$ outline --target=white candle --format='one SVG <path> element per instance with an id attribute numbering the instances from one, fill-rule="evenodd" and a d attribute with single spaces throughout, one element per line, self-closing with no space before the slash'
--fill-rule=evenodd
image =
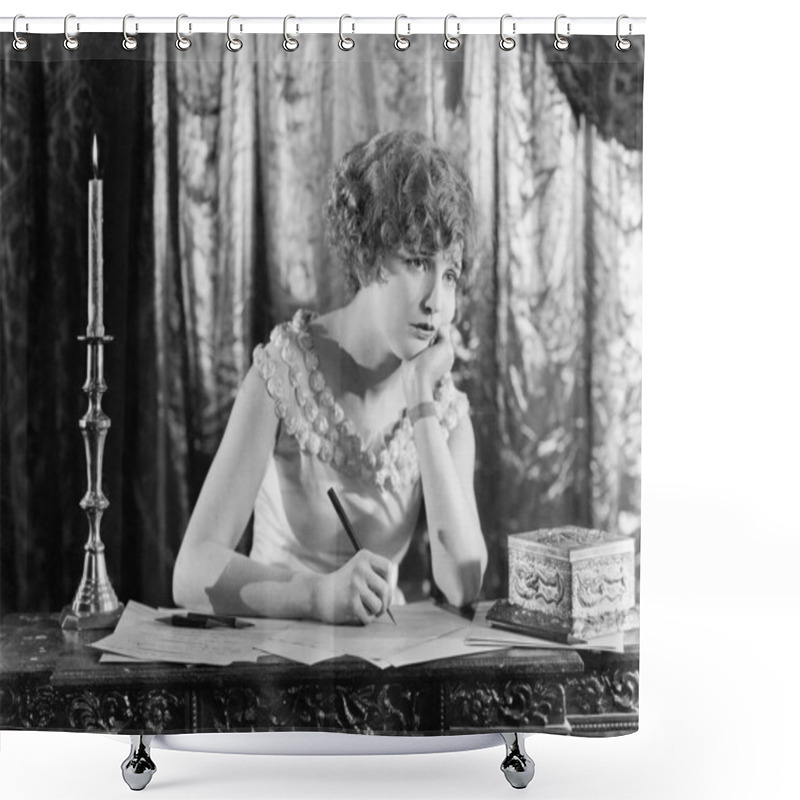
<path id="1" fill-rule="evenodd" d="M 97 139 L 94 135 L 92 151 L 93 176 L 89 183 L 89 220 L 88 224 L 89 244 L 88 308 L 88 321 L 87 336 L 104 336 L 103 313 L 103 260 L 102 237 L 103 207 L 103 181 L 98 178 L 98 162 Z"/>

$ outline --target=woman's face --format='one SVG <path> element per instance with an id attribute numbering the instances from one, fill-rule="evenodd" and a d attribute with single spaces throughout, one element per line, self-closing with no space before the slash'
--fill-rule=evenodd
<path id="1" fill-rule="evenodd" d="M 457 287 L 461 274 L 462 249 L 460 244 L 455 244 L 446 250 L 431 252 L 411 252 L 402 246 L 384 258 L 383 267 L 388 280 L 373 284 L 378 304 L 377 320 L 390 350 L 401 360 L 407 360 L 419 354 L 432 343 L 441 327 L 451 324 L 455 316 Z"/>

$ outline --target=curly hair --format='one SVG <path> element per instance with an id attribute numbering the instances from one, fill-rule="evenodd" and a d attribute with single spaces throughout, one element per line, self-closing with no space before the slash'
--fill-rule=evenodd
<path id="1" fill-rule="evenodd" d="M 330 243 L 345 269 L 347 288 L 353 293 L 376 280 L 385 280 L 382 264 L 383 256 L 401 246 L 412 252 L 436 252 L 460 243 L 462 278 L 460 284 L 462 291 L 466 285 L 473 259 L 475 215 L 472 191 L 467 177 L 451 156 L 422 134 L 410 131 L 395 131 L 376 135 L 369 140 L 356 145 L 345 154 L 332 177 L 330 195 L 325 209 Z"/>

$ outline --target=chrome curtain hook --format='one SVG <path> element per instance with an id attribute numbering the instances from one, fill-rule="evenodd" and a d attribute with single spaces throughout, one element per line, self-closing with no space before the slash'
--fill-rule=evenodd
<path id="1" fill-rule="evenodd" d="M 182 19 L 188 18 L 188 14 L 179 14 L 176 19 L 176 40 L 175 44 L 177 49 L 184 51 L 188 50 L 192 43 L 190 39 L 181 34 L 180 25 Z M 189 25 L 189 30 L 191 33 L 191 22 Z"/>
<path id="2" fill-rule="evenodd" d="M 75 14 L 66 14 L 64 21 L 64 40 L 63 45 L 66 50 L 73 51 L 79 47 L 79 42 L 77 38 L 70 35 L 68 30 L 69 20 L 77 17 Z M 76 24 L 76 31 L 79 31 L 79 24 Z"/>
<path id="3" fill-rule="evenodd" d="M 227 38 L 226 47 L 231 52 L 237 52 L 241 50 L 243 46 L 243 41 L 240 39 L 232 36 L 231 27 L 232 21 L 240 18 L 236 15 L 232 15 L 228 17 L 227 26 Z"/>
<path id="4" fill-rule="evenodd" d="M 456 36 L 451 36 L 448 31 L 448 27 L 450 19 L 457 19 L 456 14 L 449 14 L 445 16 L 444 25 L 444 35 L 445 37 L 443 43 L 444 48 L 451 52 L 457 49 L 461 43 L 457 36 L 460 31 L 460 23 L 456 22 Z"/>
<path id="5" fill-rule="evenodd" d="M 288 24 L 289 20 L 297 19 L 291 15 L 287 15 L 284 19 L 283 31 L 284 39 L 282 45 L 285 51 L 289 52 L 293 52 L 298 49 L 299 45 L 298 39 L 291 37 L 288 33 Z"/>
<path id="6" fill-rule="evenodd" d="M 126 14 L 123 18 L 122 29 L 123 37 L 122 46 L 125 50 L 130 51 L 135 50 L 138 46 L 138 40 L 134 37 L 130 36 L 127 31 L 127 23 L 129 19 L 135 19 L 134 15 L 130 14 Z M 138 23 L 135 28 L 138 32 Z"/>
<path id="7" fill-rule="evenodd" d="M 395 17 L 395 38 L 394 47 L 399 51 L 404 51 L 408 49 L 410 45 L 410 39 L 403 37 L 399 34 L 399 23 L 401 19 L 407 19 L 406 15 L 402 14 Z M 407 23 L 407 35 L 410 35 L 410 23 Z"/>
<path id="8" fill-rule="evenodd" d="M 25 15 L 18 14 L 13 19 L 13 27 L 12 25 L 13 38 L 12 45 L 16 51 L 24 51 L 28 48 L 29 44 L 28 40 L 18 34 L 18 20 L 25 19 Z M 27 23 L 26 28 L 27 30 Z"/>
<path id="9" fill-rule="evenodd" d="M 508 51 L 513 50 L 516 45 L 515 39 L 509 36 L 504 33 L 504 25 L 506 20 L 512 18 L 512 14 L 503 14 L 500 20 L 500 37 L 499 46 L 501 50 Z M 516 24 L 512 22 L 512 33 L 516 34 Z"/>
<path id="10" fill-rule="evenodd" d="M 353 19 L 349 14 L 343 14 L 339 20 L 339 39 L 338 46 L 343 51 L 349 51 L 353 49 L 355 45 L 354 38 L 344 36 L 343 29 L 343 24 L 345 19 Z M 354 24 L 351 23 L 352 32 L 354 32 L 355 28 Z"/>
<path id="11" fill-rule="evenodd" d="M 565 14 L 560 14 L 555 17 L 554 29 L 555 37 L 554 46 L 556 50 L 563 51 L 568 49 L 570 44 L 569 39 L 559 33 L 559 20 L 568 18 Z M 570 33 L 571 25 L 568 21 L 567 26 L 567 37 Z"/>
<path id="12" fill-rule="evenodd" d="M 624 19 L 629 19 L 627 15 L 621 15 L 617 18 L 616 27 L 616 32 L 617 40 L 615 44 L 618 51 L 623 52 L 629 50 L 632 46 L 631 39 L 625 38 L 621 35 L 621 21 Z M 628 22 L 628 35 L 631 35 L 632 31 L 632 24 Z"/>

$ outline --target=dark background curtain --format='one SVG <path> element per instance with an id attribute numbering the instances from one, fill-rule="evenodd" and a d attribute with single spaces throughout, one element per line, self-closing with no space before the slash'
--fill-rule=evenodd
<path id="1" fill-rule="evenodd" d="M 171 36 L 145 37 L 135 54 L 122 51 L 117 36 L 94 35 L 77 53 L 65 54 L 59 37 L 42 37 L 27 55 L 8 49 L 0 66 L 0 403 L 0 611 L 57 609 L 71 600 L 80 575 L 87 524 L 78 502 L 86 490 L 85 459 L 77 422 L 84 412 L 85 346 L 76 340 L 86 327 L 87 198 L 92 134 L 98 135 L 105 199 L 105 325 L 115 341 L 106 348 L 106 412 L 111 419 L 104 463 L 104 490 L 111 503 L 101 525 L 110 575 L 120 598 L 169 604 L 172 566 L 191 510 L 221 435 L 253 347 L 299 306 L 324 311 L 344 301 L 342 271 L 329 258 L 321 215 L 331 168 L 348 147 L 384 129 L 420 129 L 464 161 L 478 202 L 480 251 L 474 285 L 460 312 L 457 381 L 470 397 L 477 440 L 476 490 L 491 559 L 484 592 L 489 598 L 505 592 L 506 534 L 554 524 L 581 524 L 639 536 L 641 365 L 641 48 L 617 54 L 611 37 L 576 37 L 567 53 L 556 53 L 549 38 L 521 37 L 512 53 L 500 52 L 495 36 L 465 37 L 459 51 L 447 54 L 436 37 L 419 37 L 407 53 L 396 53 L 387 37 L 360 37 L 354 52 L 340 53 L 334 37 L 309 37 L 295 54 L 284 54 L 278 36 L 253 37 L 239 55 L 224 50 L 224 36 L 205 35 L 186 53 L 177 53 Z M 419 541 L 410 557 L 419 563 L 425 542 Z"/>

